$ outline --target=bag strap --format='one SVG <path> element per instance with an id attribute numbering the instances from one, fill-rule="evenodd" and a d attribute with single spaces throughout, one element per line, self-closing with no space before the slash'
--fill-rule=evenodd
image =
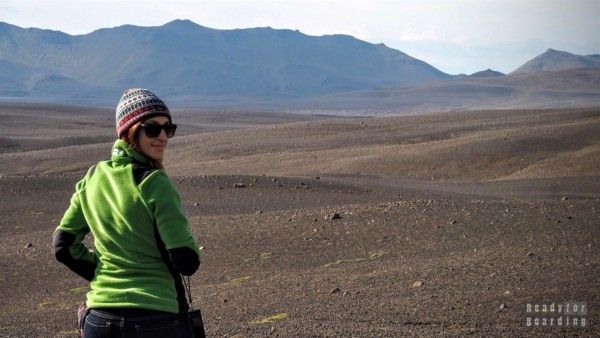
<path id="1" fill-rule="evenodd" d="M 189 311 L 192 311 L 193 309 L 193 302 L 191 294 L 191 284 L 190 277 L 181 275 L 182 279 L 185 289 L 187 295 L 187 299 L 189 307 Z"/>
<path id="2" fill-rule="evenodd" d="M 190 276 L 185 276 L 181 274 L 180 275 L 183 282 L 185 291 L 187 295 L 187 299 L 189 307 L 189 312 L 193 311 L 193 302 L 191 290 L 191 285 Z M 199 247 L 199 251 L 201 252 L 204 248 L 205 247 Z M 199 260 L 200 258 L 200 252 L 199 254 Z"/>

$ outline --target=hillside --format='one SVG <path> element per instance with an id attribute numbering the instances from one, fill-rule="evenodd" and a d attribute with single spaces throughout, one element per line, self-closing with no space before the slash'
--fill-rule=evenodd
<path id="1" fill-rule="evenodd" d="M 294 101 L 288 102 L 288 107 L 310 109 L 319 111 L 366 115 L 397 114 L 460 110 L 501 109 L 588 107 L 600 106 L 600 69 L 578 69 L 572 70 L 511 74 L 504 76 L 459 78 L 451 80 L 437 81 L 411 86 L 390 87 L 372 90 L 333 94 L 312 99 L 308 102 Z"/>
<path id="2" fill-rule="evenodd" d="M 165 165 L 167 173 L 179 192 L 192 235 L 204 249 L 199 271 L 190 279 L 194 305 L 202 309 L 207 335 L 223 337 L 402 336 L 494 336 L 521 337 L 539 334 L 553 336 L 600 335 L 600 328 L 592 324 L 585 328 L 558 326 L 538 328 L 525 327 L 524 303 L 542 301 L 599 303 L 600 245 L 599 209 L 600 193 L 600 109 L 572 109 L 457 112 L 399 117 L 341 118 L 273 113 L 174 111 L 173 116 L 182 129 L 169 143 Z M 0 124 L 0 225 L 0 337 L 75 337 L 75 311 L 84 299 L 90 284 L 57 262 L 52 253 L 52 234 L 67 207 L 76 183 L 90 165 L 109 156 L 115 132 L 111 110 L 48 105 L 2 105 L 0 117 L 11 124 Z M 598 323 L 600 313 L 589 310 L 586 323 Z"/>
<path id="3" fill-rule="evenodd" d="M 489 69 L 486 70 L 477 72 L 476 72 L 468 76 L 471 77 L 492 77 L 502 76 L 506 75 L 500 72 Z"/>
<path id="4" fill-rule="evenodd" d="M 596 69 L 600 68 L 600 55 L 596 54 L 590 55 L 578 55 L 563 51 L 548 49 L 547 51 L 530 60 L 512 72 L 510 74 L 517 74 L 532 73 L 544 71 L 557 71 L 586 68 L 591 69 Z"/>

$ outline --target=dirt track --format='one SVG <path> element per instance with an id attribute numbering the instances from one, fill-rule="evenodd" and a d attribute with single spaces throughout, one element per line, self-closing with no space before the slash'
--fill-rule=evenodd
<path id="1" fill-rule="evenodd" d="M 181 192 L 184 208 L 199 243 L 206 248 L 201 270 L 193 278 L 193 296 L 203 310 L 208 334 L 212 336 L 384 336 L 497 335 L 508 336 L 541 335 L 599 335 L 600 272 L 599 179 L 600 109 L 563 111 L 473 112 L 396 118 L 323 120 L 298 122 L 287 116 L 264 116 L 260 125 L 241 125 L 233 118 L 228 120 L 237 130 L 224 130 L 221 122 L 214 130 L 192 129 L 172 141 L 167 169 Z M 86 284 L 53 260 L 50 239 L 84 167 L 109 153 L 109 140 L 64 149 L 73 139 L 48 134 L 52 147 L 41 146 L 30 137 L 6 136 L 11 145 L 0 153 L 1 224 L 0 229 L 0 336 L 74 336 L 75 306 L 85 298 Z M 525 304 L 529 302 L 581 300 L 588 303 L 587 328 L 525 328 Z M 73 137 L 103 137 L 102 132 L 111 133 L 110 124 L 99 111 L 93 121 L 105 129 Z M 43 108 L 29 107 L 28 114 L 36 116 Z M 340 219 L 326 219 L 333 211 L 340 214 Z M 14 135 L 35 131 L 13 130 Z M 294 122 L 273 126 L 270 122 Z M 190 112 L 184 121 L 194 121 Z"/>

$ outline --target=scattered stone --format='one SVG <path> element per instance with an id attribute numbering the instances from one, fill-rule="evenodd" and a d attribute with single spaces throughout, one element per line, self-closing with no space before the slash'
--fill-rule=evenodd
<path id="1" fill-rule="evenodd" d="M 532 257 L 535 256 L 535 253 L 533 252 L 528 252 L 527 255 L 528 257 Z"/>
<path id="2" fill-rule="evenodd" d="M 326 221 L 327 220 L 331 220 L 340 219 L 341 217 L 339 213 L 335 212 L 330 214 L 329 214 L 325 216 Z"/>
<path id="3" fill-rule="evenodd" d="M 566 196 L 564 196 L 560 199 L 564 201 L 569 199 L 568 198 L 567 196 Z"/>
<path id="4" fill-rule="evenodd" d="M 330 291 L 331 295 L 332 294 L 341 292 L 341 289 L 338 287 L 335 288 Z"/>
<path id="5" fill-rule="evenodd" d="M 315 179 L 318 180 L 321 178 L 318 176 L 316 176 Z"/>
<path id="6" fill-rule="evenodd" d="M 200 205 L 196 202 L 192 205 L 196 206 Z"/>
<path id="7" fill-rule="evenodd" d="M 505 303 L 501 303 L 500 307 L 499 307 L 501 310 L 507 308 L 508 307 Z"/>
<path id="8" fill-rule="evenodd" d="M 344 291 L 342 295 L 345 296 L 349 293 L 348 291 Z"/>
<path id="9" fill-rule="evenodd" d="M 260 210 L 256 211 L 256 214 L 262 214 L 262 212 L 263 211 Z"/>
<path id="10" fill-rule="evenodd" d="M 417 281 L 413 283 L 412 286 L 413 287 L 421 287 L 423 284 L 423 282 L 419 281 Z"/>
<path id="11" fill-rule="evenodd" d="M 239 188 L 245 188 L 246 186 L 245 184 L 241 183 L 236 183 L 235 182 L 234 187 Z"/>
<path id="12" fill-rule="evenodd" d="M 453 220 L 450 222 L 450 224 L 454 224 L 459 223 L 455 220 Z"/>
<path id="13" fill-rule="evenodd" d="M 25 248 L 29 248 L 33 246 L 33 244 L 31 243 L 29 243 L 25 245 Z"/>

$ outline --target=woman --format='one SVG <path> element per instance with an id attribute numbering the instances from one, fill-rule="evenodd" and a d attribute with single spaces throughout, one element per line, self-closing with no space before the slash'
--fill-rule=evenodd
<path id="1" fill-rule="evenodd" d="M 87 294 L 86 306 L 90 309 L 82 323 L 84 337 L 191 337 L 191 328 L 187 317 L 188 307 L 181 275 L 190 276 L 197 270 L 200 263 L 200 252 L 189 230 L 187 221 L 181 210 L 179 195 L 163 170 L 163 157 L 169 138 L 173 136 L 177 126 L 171 123 L 171 114 L 161 99 L 147 89 L 128 89 L 123 95 L 116 109 L 116 126 L 118 138 L 113 146 L 111 159 L 99 162 L 77 183 L 70 204 L 54 234 L 53 242 L 56 259 L 90 282 L 90 290 Z M 88 250 L 81 241 L 89 231 L 93 234 L 95 251 Z"/>

